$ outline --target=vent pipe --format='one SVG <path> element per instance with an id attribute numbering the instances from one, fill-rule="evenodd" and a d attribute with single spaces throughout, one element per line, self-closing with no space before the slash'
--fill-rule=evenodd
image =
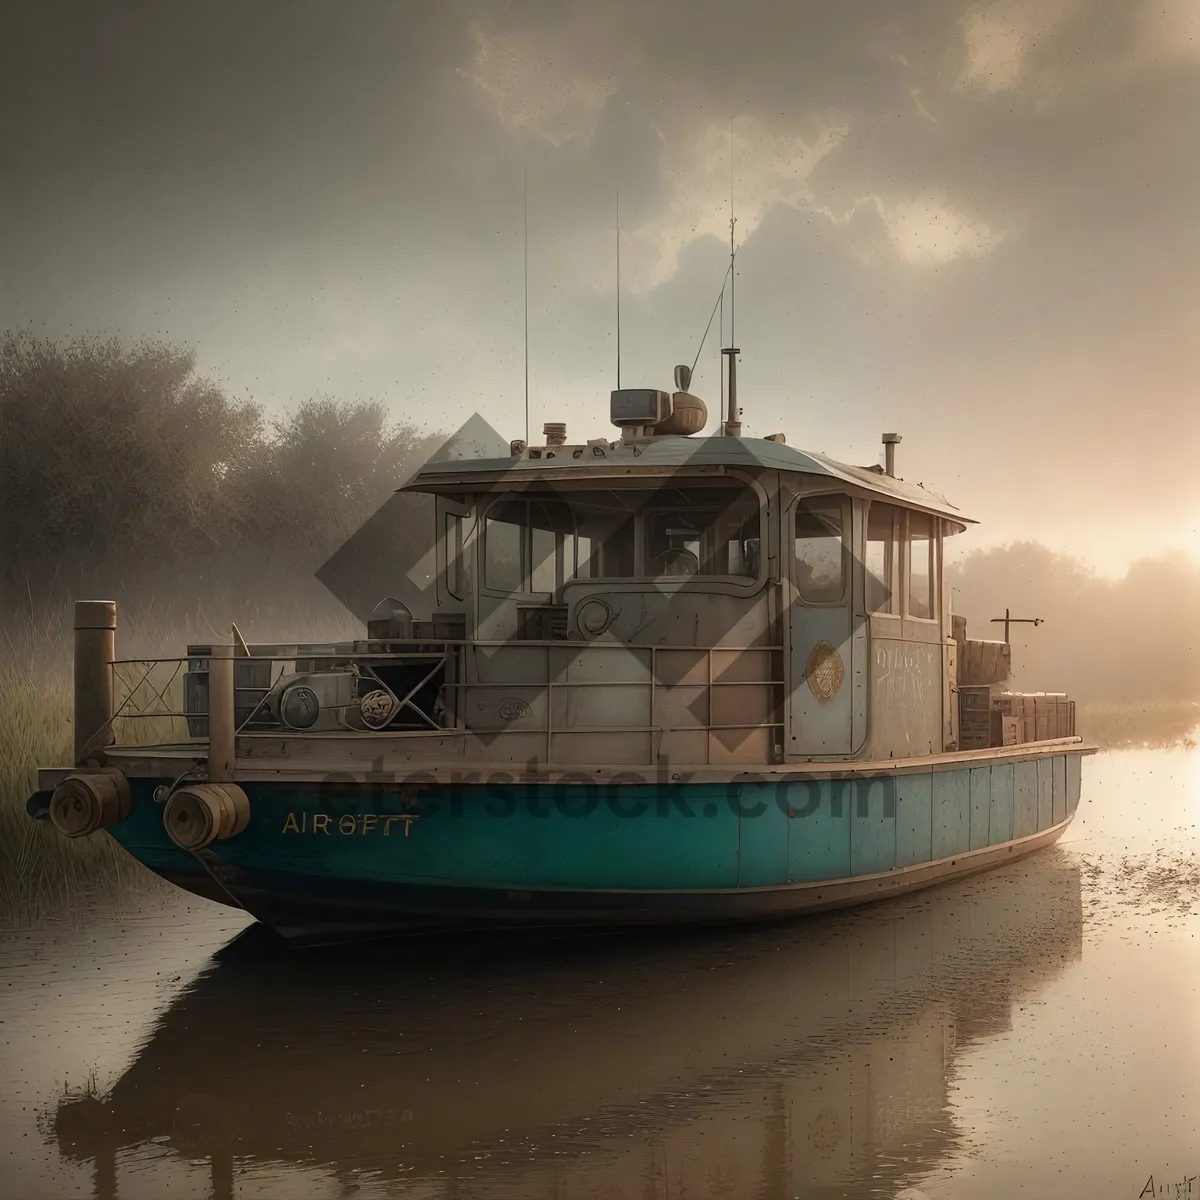
<path id="1" fill-rule="evenodd" d="M 883 433 L 882 440 L 885 450 L 885 474 L 890 477 L 895 477 L 895 447 L 902 440 L 901 435 L 894 433 Z"/>
<path id="2" fill-rule="evenodd" d="M 737 387 L 736 372 L 737 356 L 741 351 L 736 348 L 731 347 L 722 349 L 721 353 L 727 357 L 728 363 L 728 405 L 723 424 L 723 436 L 741 436 L 741 412 L 737 402 Z"/>

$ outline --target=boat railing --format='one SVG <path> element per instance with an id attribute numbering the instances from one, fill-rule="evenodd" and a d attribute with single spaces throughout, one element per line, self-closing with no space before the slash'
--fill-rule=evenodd
<path id="1" fill-rule="evenodd" d="M 480 743 L 550 763 L 621 761 L 656 762 L 663 756 L 691 761 L 738 761 L 745 743 L 747 760 L 770 761 L 782 734 L 782 647 L 775 645 L 642 645 L 603 639 L 555 641 L 450 640 L 386 645 L 386 649 L 359 649 L 369 643 L 315 646 L 251 645 L 192 648 L 186 657 L 113 659 L 107 664 L 111 705 L 105 746 L 124 749 L 178 746 L 231 769 L 239 743 L 263 737 L 381 739 L 437 738 L 447 757 L 480 757 Z M 323 706 L 317 728 L 292 728 L 279 720 L 279 690 L 290 675 L 304 682 L 343 675 L 356 685 Z M 386 721 L 379 721 L 382 709 L 364 716 L 368 696 L 385 696 Z"/>

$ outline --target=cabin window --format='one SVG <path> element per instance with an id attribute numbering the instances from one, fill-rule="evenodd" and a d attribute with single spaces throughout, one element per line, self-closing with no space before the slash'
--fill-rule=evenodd
<path id="1" fill-rule="evenodd" d="M 742 485 L 711 485 L 646 489 L 581 491 L 568 497 L 493 500 L 484 520 L 484 582 L 489 590 L 506 593 L 554 594 L 567 580 L 662 578 L 689 576 L 756 578 L 760 567 L 760 503 L 756 492 Z"/>
<path id="2" fill-rule="evenodd" d="M 464 595 L 463 568 L 463 517 L 456 513 L 446 513 L 444 530 L 446 563 L 446 589 L 453 598 L 462 599 Z"/>
<path id="3" fill-rule="evenodd" d="M 585 537 L 593 548 L 591 560 L 592 578 L 623 578 L 635 575 L 635 520 L 633 514 L 626 512 L 602 512 L 592 516 L 576 509 L 581 529 L 587 529 Z"/>
<path id="4" fill-rule="evenodd" d="M 867 612 L 891 614 L 899 611 L 896 595 L 898 532 L 901 514 L 893 505 L 871 503 L 868 513 L 865 550 L 866 586 Z"/>
<path id="5" fill-rule="evenodd" d="M 487 510 L 484 541 L 484 584 L 491 590 L 507 594 L 524 593 L 553 594 L 576 570 L 576 538 L 573 515 L 567 506 L 557 501 L 504 500 L 493 501 Z"/>
<path id="6" fill-rule="evenodd" d="M 561 575 L 562 531 L 555 528 L 553 516 L 544 504 L 534 503 L 530 505 L 529 537 L 530 541 L 530 591 L 535 592 L 554 593 Z"/>
<path id="7" fill-rule="evenodd" d="M 815 497 L 799 501 L 796 510 L 794 543 L 795 581 L 800 598 L 807 603 L 835 603 L 843 599 L 847 574 L 845 535 L 848 524 L 846 503 L 841 497 Z"/>
<path id="8" fill-rule="evenodd" d="M 645 574 L 653 578 L 694 575 L 711 576 L 748 576 L 746 542 L 758 536 L 758 498 L 739 491 L 723 496 L 698 489 L 671 490 L 647 505 L 646 522 Z"/>
<path id="9" fill-rule="evenodd" d="M 757 577 L 758 568 L 757 549 L 760 536 L 760 504 L 756 493 L 744 486 L 701 485 L 633 491 L 599 490 L 573 495 L 569 502 L 577 520 L 579 576 L 599 578 Z"/>
<path id="10" fill-rule="evenodd" d="M 592 577 L 592 538 L 582 534 L 576 534 L 576 564 L 573 578 L 586 579 Z"/>
<path id="11" fill-rule="evenodd" d="M 500 502 L 490 506 L 486 520 L 484 541 L 485 559 L 484 579 L 489 589 L 510 594 L 523 591 L 523 570 L 522 555 L 526 506 L 523 502 Z"/>
<path id="12" fill-rule="evenodd" d="M 927 514 L 909 512 L 908 520 L 908 615 L 915 618 L 930 619 L 934 617 L 933 589 L 935 556 L 935 544 L 933 518 Z"/>

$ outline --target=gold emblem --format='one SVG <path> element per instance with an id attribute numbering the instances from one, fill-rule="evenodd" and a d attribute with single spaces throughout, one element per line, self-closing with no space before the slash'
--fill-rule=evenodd
<path id="1" fill-rule="evenodd" d="M 836 696 L 844 680 L 844 666 L 838 651 L 827 642 L 821 641 L 813 649 L 808 659 L 805 672 L 809 688 L 820 703 L 825 704 Z"/>

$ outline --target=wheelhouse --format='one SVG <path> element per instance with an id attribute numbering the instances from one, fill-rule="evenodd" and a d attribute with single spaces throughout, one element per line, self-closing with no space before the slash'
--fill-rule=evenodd
<path id="1" fill-rule="evenodd" d="M 942 567 L 944 538 L 965 529 L 967 521 L 946 502 L 877 468 L 851 467 L 789 448 L 779 439 L 651 436 L 520 449 L 509 458 L 430 464 L 407 487 L 436 497 L 439 548 L 435 614 L 461 625 L 468 660 L 460 718 L 475 727 L 485 722 L 493 749 L 511 738 L 538 759 L 553 762 L 769 763 L 813 759 L 896 758 L 956 748 L 955 649 Z M 544 737 L 538 747 L 520 734 L 526 723 Z"/>

